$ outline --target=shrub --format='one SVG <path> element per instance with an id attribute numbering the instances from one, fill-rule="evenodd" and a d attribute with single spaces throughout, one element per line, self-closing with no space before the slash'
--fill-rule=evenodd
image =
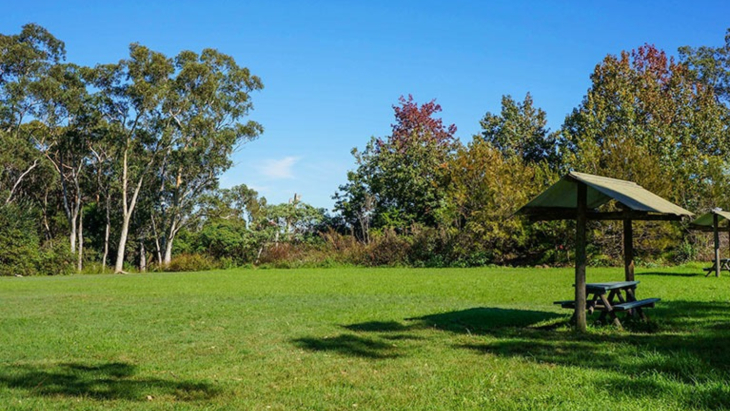
<path id="1" fill-rule="evenodd" d="M 38 261 L 38 270 L 40 274 L 49 275 L 67 275 L 75 272 L 75 268 L 76 256 L 71 252 L 65 239 L 59 239 L 41 249 L 42 252 Z"/>
<path id="2" fill-rule="evenodd" d="M 175 272 L 190 271 L 204 271 L 218 268 L 218 265 L 215 260 L 208 256 L 200 254 L 181 254 L 173 258 L 170 263 L 165 269 L 165 271 Z"/>
<path id="3" fill-rule="evenodd" d="M 44 245 L 38 233 L 38 218 L 36 210 L 28 204 L 11 204 L 0 208 L 0 275 L 6 276 L 17 275 L 27 276 L 36 275 L 71 274 L 74 269 L 74 259 L 68 247 L 68 242 L 64 237 L 50 241 Z"/>
<path id="4" fill-rule="evenodd" d="M 698 250 L 696 246 L 692 243 L 686 239 L 675 248 L 673 255 L 674 262 L 680 264 L 696 260 L 698 254 Z"/>
<path id="5" fill-rule="evenodd" d="M 371 236 L 371 242 L 364 247 L 363 254 L 359 256 L 362 260 L 357 263 L 368 266 L 385 266 L 406 265 L 408 261 L 408 257 L 411 251 L 410 244 L 405 236 L 400 236 L 392 229 L 386 229 L 380 232 L 374 232 Z"/>
<path id="6" fill-rule="evenodd" d="M 31 208 L 11 204 L 0 208 L 0 275 L 37 275 L 37 265 L 40 258 L 40 239 L 37 232 L 35 216 Z"/>

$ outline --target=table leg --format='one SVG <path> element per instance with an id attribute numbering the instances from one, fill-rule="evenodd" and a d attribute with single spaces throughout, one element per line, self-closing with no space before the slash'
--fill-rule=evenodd
<path id="1" fill-rule="evenodd" d="M 632 288 L 627 288 L 625 289 L 626 295 L 626 301 L 628 301 L 629 302 L 636 301 L 634 291 L 636 291 Z M 634 316 L 635 312 L 634 309 L 632 309 L 627 311 L 627 316 Z M 625 301 L 621 301 L 621 302 L 625 302 Z"/>
<path id="2" fill-rule="evenodd" d="M 599 320 L 604 320 L 607 315 L 612 319 L 613 324 L 619 328 L 622 328 L 621 322 L 616 315 L 609 300 L 605 294 L 600 294 L 600 298 L 603 303 L 605 307 L 605 311 L 603 311 Z"/>
<path id="3" fill-rule="evenodd" d="M 587 307 L 588 310 L 591 315 L 594 313 L 596 305 L 598 298 L 598 296 L 594 294 L 593 298 L 588 302 Z"/>

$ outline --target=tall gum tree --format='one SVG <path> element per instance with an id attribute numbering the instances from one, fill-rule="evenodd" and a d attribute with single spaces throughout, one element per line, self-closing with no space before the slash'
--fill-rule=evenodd
<path id="1" fill-rule="evenodd" d="M 241 122 L 253 108 L 249 94 L 263 87 L 260 79 L 235 63 L 234 58 L 207 48 L 200 54 L 185 50 L 173 59 L 134 43 L 130 48 L 130 58 L 119 63 L 96 67 L 96 85 L 104 97 L 102 106 L 107 119 L 112 158 L 121 194 L 122 222 L 114 272 L 122 272 L 131 218 L 144 192 L 157 197 L 148 203 L 152 209 L 145 211 L 150 217 L 153 232 L 157 233 L 157 254 L 163 264 L 170 263 L 175 236 L 195 211 L 198 197 L 206 191 L 216 187 L 219 175 L 231 165 L 230 155 L 240 143 L 257 137 L 264 129 L 254 121 Z M 145 190 L 146 185 L 157 186 L 157 193 Z"/>
<path id="2" fill-rule="evenodd" d="M 42 155 L 37 148 L 46 144 L 45 137 L 37 127 L 27 124 L 37 120 L 47 108 L 47 94 L 44 89 L 48 86 L 47 78 L 50 70 L 65 58 L 65 50 L 64 43 L 57 39 L 45 29 L 35 24 L 24 25 L 18 35 L 0 35 L 0 160 L 3 166 L 0 170 L 0 205 L 6 205 L 13 202 L 23 187 L 23 182 L 31 177 L 31 173 L 40 166 Z"/>
<path id="3" fill-rule="evenodd" d="M 98 120 L 97 113 L 90 104 L 90 97 L 87 91 L 87 85 L 84 76 L 88 69 L 71 64 L 58 64 L 51 70 L 43 88 L 48 104 L 40 117 L 47 139 L 47 144 L 38 146 L 59 176 L 63 209 L 69 225 L 69 233 L 70 251 L 78 253 L 78 267 L 80 271 L 83 258 L 83 238 L 81 216 L 81 211 L 84 199 L 83 180 L 87 172 L 91 153 L 89 149 L 88 140 Z"/>
<path id="4" fill-rule="evenodd" d="M 131 218 L 134 212 L 144 182 L 149 179 L 155 163 L 169 144 L 169 136 L 162 132 L 167 127 L 161 114 L 163 101 L 169 86 L 169 77 L 174 71 L 173 61 L 162 54 L 133 43 L 130 47 L 130 58 L 115 64 L 97 66 L 95 72 L 95 86 L 100 90 L 102 110 L 108 123 L 107 136 L 111 150 L 121 196 L 122 219 L 114 271 L 118 273 L 123 272 L 123 268 Z"/>
<path id="5" fill-rule="evenodd" d="M 236 147 L 259 136 L 263 129 L 261 125 L 253 121 L 242 122 L 253 108 L 250 94 L 263 88 L 261 80 L 250 73 L 247 68 L 238 66 L 234 59 L 213 49 L 204 49 L 200 55 L 191 51 L 181 52 L 175 59 L 176 72 L 170 83 L 161 114 L 168 129 L 164 132 L 170 135 L 171 141 L 159 170 L 161 223 L 161 245 L 164 249 L 163 265 L 170 264 L 174 239 L 181 228 L 185 226 L 195 209 L 200 195 L 217 187 L 219 175 L 232 165 L 230 158 Z"/>

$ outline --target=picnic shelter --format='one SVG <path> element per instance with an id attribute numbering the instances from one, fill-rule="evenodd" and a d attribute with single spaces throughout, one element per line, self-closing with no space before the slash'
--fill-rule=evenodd
<path id="1" fill-rule="evenodd" d="M 625 282 L 634 282 L 633 221 L 670 221 L 693 217 L 693 213 L 664 199 L 633 182 L 571 171 L 531 201 L 519 209 L 516 214 L 527 217 L 531 221 L 568 220 L 576 220 L 575 287 L 575 319 L 577 328 L 582 331 L 586 331 L 586 226 L 588 220 L 608 220 L 623 221 L 623 241 Z M 599 211 L 598 208 L 614 200 L 619 211 Z"/>

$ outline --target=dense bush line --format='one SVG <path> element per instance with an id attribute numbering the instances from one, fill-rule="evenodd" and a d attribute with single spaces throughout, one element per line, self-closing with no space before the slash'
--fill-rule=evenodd
<path id="1" fill-rule="evenodd" d="M 435 99 L 419 105 L 410 95 L 397 101 L 390 135 L 374 137 L 352 152 L 355 164 L 335 193 L 333 214 L 304 203 L 296 193 L 287 204 L 270 204 L 246 185 L 220 189 L 217 177 L 231 166 L 230 156 L 239 143 L 259 137 L 264 127 L 246 118 L 252 108 L 251 95 L 264 87 L 261 81 L 231 57 L 212 49 L 182 51 L 173 58 L 133 43 L 128 57 L 117 63 L 85 67 L 65 62 L 65 45 L 41 26 L 28 24 L 17 34 L 0 37 L 0 275 L 62 274 L 76 271 L 99 272 L 152 269 L 182 271 L 241 266 L 297 267 L 351 265 L 369 266 L 462 267 L 494 264 L 564 265 L 572 261 L 573 222 L 529 223 L 513 215 L 517 209 L 571 170 L 630 180 L 691 211 L 702 212 L 718 207 L 730 209 L 730 59 L 730 33 L 723 47 L 681 48 L 678 60 L 650 45 L 603 58 L 590 75 L 591 88 L 557 131 L 548 130 L 545 112 L 536 106 L 529 92 L 522 101 L 503 95 L 500 113 L 485 113 L 479 135 L 458 137 L 456 125 L 443 125 Z M 635 224 L 637 262 L 645 264 L 669 264 L 707 257 L 708 236 L 688 230 L 687 223 L 648 222 Z M 620 264 L 622 227 L 614 223 L 591 223 L 589 259 L 593 265 Z"/>

